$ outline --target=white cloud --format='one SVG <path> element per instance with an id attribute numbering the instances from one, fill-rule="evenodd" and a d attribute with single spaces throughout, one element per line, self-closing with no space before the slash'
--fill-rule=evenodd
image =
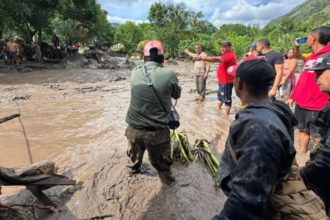
<path id="1" fill-rule="evenodd" d="M 154 0 L 98 0 L 104 9 L 108 11 L 108 20 L 115 23 L 123 23 L 127 21 L 134 21 L 137 23 L 146 22 L 147 20 L 149 9 L 152 4 L 156 2 L 178 4 L 176 3 L 184 2 L 189 10 L 196 11 L 202 11 L 205 16 L 205 19 L 209 21 L 218 27 L 223 24 L 228 23 L 257 24 L 264 25 L 273 19 L 281 16 L 287 13 L 293 8 L 305 0 L 206 0 L 192 0 L 188 1 L 178 0 L 164 0 L 166 1 Z"/>
<path id="2" fill-rule="evenodd" d="M 116 16 L 107 16 L 108 21 L 110 21 L 112 23 L 124 24 L 125 22 L 129 21 L 133 22 L 137 24 L 141 23 L 145 23 L 149 21 L 139 20 L 131 19 L 123 18 Z"/>
<path id="3" fill-rule="evenodd" d="M 252 4 L 253 2 L 249 3 L 245 0 L 238 0 L 231 9 L 227 10 L 222 13 L 221 14 L 219 9 L 216 9 L 210 19 L 210 20 L 214 25 L 219 26 L 223 24 L 230 23 L 255 24 L 259 24 L 262 26 L 266 24 L 271 20 L 281 16 L 285 14 L 295 7 L 300 2 L 303 0 L 291 0 L 271 2 L 263 4 L 257 6 Z"/>

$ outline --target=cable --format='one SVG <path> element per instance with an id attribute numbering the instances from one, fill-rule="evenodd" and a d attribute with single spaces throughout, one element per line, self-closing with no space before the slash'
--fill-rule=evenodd
<path id="1" fill-rule="evenodd" d="M 20 124 L 22 128 L 24 137 L 26 142 L 27 148 L 28 153 L 29 157 L 30 164 L 34 163 L 33 162 L 31 151 L 29 141 L 27 137 L 26 131 L 21 119 L 21 117 L 18 117 Z M 20 107 L 18 103 L 18 101 L 16 101 L 17 108 L 18 110 L 18 114 L 21 115 L 21 112 Z"/>

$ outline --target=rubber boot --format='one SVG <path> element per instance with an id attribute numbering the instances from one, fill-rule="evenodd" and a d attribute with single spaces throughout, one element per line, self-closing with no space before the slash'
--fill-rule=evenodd
<path id="1" fill-rule="evenodd" d="M 166 171 L 168 172 L 160 172 L 159 175 L 161 182 L 166 185 L 171 185 L 175 182 L 175 178 L 172 175 L 170 171 Z"/>

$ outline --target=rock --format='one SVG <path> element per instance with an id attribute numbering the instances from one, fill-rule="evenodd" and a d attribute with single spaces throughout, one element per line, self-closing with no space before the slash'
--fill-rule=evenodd
<path id="1" fill-rule="evenodd" d="M 28 95 L 24 96 L 17 96 L 13 98 L 13 101 L 22 100 L 26 100 L 30 99 L 31 95 Z"/>
<path id="2" fill-rule="evenodd" d="M 66 67 L 71 68 L 78 68 L 82 67 L 87 64 L 88 64 L 88 59 L 84 56 L 83 55 L 78 53 L 68 57 L 66 63 Z"/>
<path id="3" fill-rule="evenodd" d="M 170 57 L 167 61 L 167 63 L 177 65 L 178 63 L 175 59 L 171 58 Z"/>
<path id="4" fill-rule="evenodd" d="M 41 161 L 36 163 L 35 163 L 30 166 L 24 168 L 20 168 L 16 170 L 17 175 L 22 176 L 31 176 L 44 174 L 48 174 L 52 175 L 53 174 L 57 174 L 57 171 L 58 169 L 53 161 Z"/>
<path id="5" fill-rule="evenodd" d="M 100 67 L 100 64 L 96 59 L 92 58 L 88 58 L 88 64 L 86 66 L 87 68 L 96 69 Z"/>

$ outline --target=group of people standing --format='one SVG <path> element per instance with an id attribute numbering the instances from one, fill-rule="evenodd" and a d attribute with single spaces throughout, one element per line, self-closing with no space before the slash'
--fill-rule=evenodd
<path id="1" fill-rule="evenodd" d="M 247 57 L 262 57 L 272 66 L 275 71 L 275 78 L 273 84 L 269 87 L 268 97 L 279 97 L 291 107 L 293 107 L 293 102 L 296 102 L 294 113 L 298 121 L 299 137 L 299 148 L 301 152 L 306 153 L 310 140 L 310 136 L 314 136 L 314 130 L 310 131 L 309 124 L 316 119 L 317 114 L 325 107 L 328 102 L 328 95 L 321 92 L 312 77 L 306 77 L 305 70 L 301 74 L 300 79 L 297 83 L 295 74 L 298 64 L 298 59 L 311 63 L 321 54 L 328 51 L 327 40 L 323 40 L 323 35 L 327 34 L 327 27 L 320 27 L 311 31 L 306 45 L 313 51 L 317 51 L 319 53 L 303 55 L 300 51 L 300 45 L 295 42 L 295 48 L 288 50 L 285 56 L 278 52 L 271 49 L 271 44 L 269 40 L 265 38 L 251 43 Z M 236 56 L 229 41 L 225 41 L 221 43 L 221 56 L 209 57 L 201 50 L 201 45 L 195 45 L 195 53 L 185 50 L 186 54 L 192 57 L 195 61 L 194 71 L 196 75 L 196 89 L 202 101 L 205 99 L 206 81 L 207 77 L 204 77 L 202 85 L 199 77 L 202 64 L 204 65 L 203 71 L 203 75 L 207 76 L 209 71 L 209 62 L 218 62 L 220 63 L 217 69 L 217 75 L 219 88 L 218 93 L 218 102 L 215 109 L 219 112 L 223 104 L 225 104 L 225 113 L 229 114 L 232 101 L 233 78 L 229 72 L 236 64 Z M 320 43 L 317 36 L 321 31 L 321 38 Z M 318 143 L 316 139 L 314 145 Z"/>
<path id="2" fill-rule="evenodd" d="M 306 190 L 311 190 L 323 200 L 321 207 L 306 211 L 302 204 L 318 202 L 310 199 L 294 203 L 305 217 L 314 214 L 314 218 L 303 219 L 326 219 L 326 214 L 330 217 L 330 107 L 329 103 L 330 85 L 330 27 L 325 26 L 309 31 L 307 45 L 313 52 L 307 56 L 300 53 L 299 45 L 295 44 L 295 49 L 288 51 L 286 61 L 279 52 L 271 50 L 269 41 L 265 39 L 254 42 L 250 45 L 249 56 L 237 65 L 236 56 L 229 41 L 221 42 L 221 56 L 208 56 L 202 52 L 201 45 L 195 45 L 195 53 L 184 51 L 195 60 L 196 89 L 200 96 L 199 101 L 203 102 L 205 98 L 206 81 L 210 67 L 209 62 L 220 62 L 217 72 L 219 86 L 217 111 L 225 104 L 225 112 L 229 115 L 232 102 L 232 88 L 242 103 L 242 109 L 236 115 L 230 127 L 224 151 L 220 161 L 219 176 L 220 187 L 228 197 L 221 212 L 212 219 L 219 220 L 240 220 L 287 219 L 274 206 L 274 193 L 287 191 L 283 182 L 294 174 L 298 182 L 302 182 Z M 145 64 L 137 67 L 132 71 L 131 82 L 131 99 L 126 118 L 128 125 L 126 133 L 129 143 L 128 153 L 132 173 L 140 172 L 144 151 L 148 150 L 151 163 L 158 170 L 162 183 L 169 185 L 175 184 L 175 179 L 171 172 L 170 141 L 170 132 L 167 125 L 169 113 L 172 106 L 171 100 L 180 98 L 181 89 L 174 71 L 164 67 L 164 48 L 160 41 L 149 41 L 145 44 L 144 53 Z M 310 160 L 304 168 L 292 169 L 297 166 L 295 158 L 296 152 L 294 144 L 294 128 L 299 128 L 299 150 L 306 153 L 310 136 L 314 140 L 315 149 Z M 297 64 L 297 59 L 304 59 L 305 65 L 296 84 L 294 75 Z M 284 91 L 286 103 L 275 98 L 281 86 Z M 289 194 L 288 198 L 294 201 L 296 197 Z M 295 101 L 294 114 L 290 108 Z M 297 214 L 290 211 L 291 216 Z"/>

